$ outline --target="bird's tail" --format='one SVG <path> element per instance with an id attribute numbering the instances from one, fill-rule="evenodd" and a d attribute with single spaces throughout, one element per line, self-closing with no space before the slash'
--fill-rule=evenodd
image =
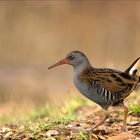
<path id="1" fill-rule="evenodd" d="M 140 81 L 140 57 L 138 58 L 131 64 L 129 68 L 125 70 L 125 73 L 128 73 L 130 75 L 136 74 L 139 78 L 139 83 Z"/>

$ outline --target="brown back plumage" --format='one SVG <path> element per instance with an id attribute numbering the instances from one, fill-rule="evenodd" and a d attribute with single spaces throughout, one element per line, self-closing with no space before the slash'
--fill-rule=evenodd
<path id="1" fill-rule="evenodd" d="M 88 82 L 89 86 L 92 86 L 93 82 L 96 81 L 100 87 L 98 88 L 103 88 L 102 92 L 110 92 L 112 94 L 121 94 L 121 99 L 126 97 L 133 91 L 137 84 L 139 80 L 138 76 L 134 75 L 131 76 L 126 73 L 115 70 L 103 68 L 102 69 L 90 67 L 89 67 L 80 73 L 79 78 L 82 81 Z M 118 101 L 118 96 L 115 97 L 117 97 L 115 102 Z M 109 94 L 108 95 L 109 97 Z"/>

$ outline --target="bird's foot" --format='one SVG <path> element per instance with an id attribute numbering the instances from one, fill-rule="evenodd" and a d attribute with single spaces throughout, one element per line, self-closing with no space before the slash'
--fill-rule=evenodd
<path id="1" fill-rule="evenodd" d="M 127 131 L 129 130 L 125 127 L 127 126 L 122 126 L 121 129 L 122 132 Z"/>

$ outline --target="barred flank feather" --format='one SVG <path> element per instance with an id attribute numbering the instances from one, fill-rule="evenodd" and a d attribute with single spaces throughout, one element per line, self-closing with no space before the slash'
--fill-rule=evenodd
<path id="1" fill-rule="evenodd" d="M 99 94 L 104 97 L 104 98 L 108 105 L 109 104 L 114 104 L 119 101 L 125 99 L 135 88 L 139 80 L 139 78 L 138 76 L 134 76 L 130 75 L 127 73 L 122 72 L 110 69 L 103 68 L 99 69 L 99 68 L 88 67 L 80 73 L 79 80 L 84 81 L 90 84 L 89 87 L 95 88 L 99 89 L 97 90 L 98 94 Z M 139 59 L 138 59 L 132 67 L 126 71 L 129 72 L 133 67 L 133 66 L 137 66 L 135 64 L 139 64 L 137 63 Z"/>

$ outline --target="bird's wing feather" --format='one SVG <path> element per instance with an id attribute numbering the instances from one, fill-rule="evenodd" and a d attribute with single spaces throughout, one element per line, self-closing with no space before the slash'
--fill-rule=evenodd
<path id="1" fill-rule="evenodd" d="M 110 69 L 105 69 L 107 68 L 99 69 L 90 67 L 86 69 L 80 74 L 80 79 L 84 81 L 88 81 L 86 82 L 92 85 L 93 81 L 97 81 L 102 87 L 106 89 L 112 93 L 120 92 L 130 88 L 130 90 L 136 81 L 136 79 L 134 79 L 130 76 L 129 75 L 119 71 Z"/>

